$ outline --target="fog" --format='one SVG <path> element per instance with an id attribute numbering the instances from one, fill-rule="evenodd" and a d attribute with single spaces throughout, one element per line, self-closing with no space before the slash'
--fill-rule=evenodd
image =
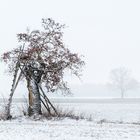
<path id="1" fill-rule="evenodd" d="M 71 86 L 75 96 L 105 96 L 109 97 L 111 96 L 116 97 L 120 95 L 115 92 L 111 90 L 106 87 L 106 83 L 108 83 L 109 79 L 109 73 L 111 69 L 123 66 L 127 68 L 131 71 L 133 77 L 139 81 L 140 81 L 140 67 L 139 63 L 140 55 L 139 56 L 140 48 L 140 21 L 139 17 L 140 9 L 140 0 L 116 0 L 118 1 L 110 0 L 97 0 L 99 1 L 91 0 L 73 0 L 69 1 L 61 0 L 57 1 L 53 0 L 29 0 L 31 1 L 26 0 L 22 1 L 16 0 L 8 1 L 10 0 L 5 0 L 0 2 L 0 18 L 1 16 L 0 29 L 1 33 L 0 36 L 1 40 L 0 51 L 0 55 L 4 52 L 12 49 L 18 46 L 16 35 L 17 33 L 26 31 L 26 28 L 35 29 L 40 28 L 41 24 L 41 18 L 45 18 L 50 17 L 63 24 L 63 23 L 67 25 L 66 29 L 64 31 L 64 41 L 67 47 L 73 51 L 85 56 L 83 57 L 86 63 L 81 80 L 75 77 L 67 76 L 66 77 Z M 0 85 L 1 83 L 0 93 L 5 95 L 9 94 L 10 89 L 12 81 L 12 77 L 4 73 L 5 69 L 6 69 L 5 64 L 0 64 Z M 17 96 L 24 95 L 26 91 L 25 88 L 26 85 L 22 88 L 23 83 L 22 82 L 17 91 Z M 129 91 L 127 96 L 131 96 L 139 97 L 139 91 L 138 89 L 134 91 Z"/>

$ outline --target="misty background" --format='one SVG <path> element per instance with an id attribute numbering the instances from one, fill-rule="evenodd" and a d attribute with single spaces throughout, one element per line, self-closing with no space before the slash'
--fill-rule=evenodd
<path id="1" fill-rule="evenodd" d="M 41 28 L 41 19 L 50 17 L 59 22 L 67 26 L 64 32 L 64 41 L 67 47 L 74 52 L 84 55 L 84 59 L 86 63 L 86 65 L 83 70 L 83 75 L 80 81 L 77 77 L 66 76 L 65 78 L 68 82 L 71 88 L 73 94 L 77 97 L 120 97 L 118 91 L 110 89 L 107 85 L 109 81 L 109 74 L 112 69 L 120 67 L 125 67 L 131 71 L 132 76 L 140 82 L 140 66 L 139 62 L 140 58 L 140 17 L 140 0 L 116 0 L 118 1 L 110 0 L 97 0 L 99 1 L 91 0 L 73 0 L 69 1 L 61 0 L 58 1 L 54 0 L 21 0 L 23 1 L 15 0 L 5 0 L 0 2 L 0 15 L 1 19 L 0 26 L 0 37 L 1 41 L 0 48 L 0 54 L 10 50 L 18 46 L 16 34 L 21 32 L 25 32 L 27 27 L 31 29 L 31 30 Z M 4 73 L 6 69 L 6 65 L 0 62 L 0 94 L 6 97 L 10 92 L 12 81 L 12 76 Z M 27 95 L 26 86 L 24 82 L 21 82 L 16 92 L 15 97 L 22 97 Z M 140 97 L 140 88 L 128 91 L 124 97 Z M 61 96 L 61 94 L 53 96 Z"/>

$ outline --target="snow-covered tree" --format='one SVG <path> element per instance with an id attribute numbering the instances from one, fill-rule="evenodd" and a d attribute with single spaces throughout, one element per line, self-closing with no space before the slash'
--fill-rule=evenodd
<path id="1" fill-rule="evenodd" d="M 29 93 L 29 109 L 28 111 L 29 115 L 37 115 L 41 114 L 41 98 L 40 89 L 42 90 L 41 86 L 44 82 L 46 88 L 48 92 L 53 92 L 59 89 L 64 90 L 67 95 L 69 93 L 69 89 L 67 86 L 65 81 L 63 80 L 64 74 L 67 70 L 71 70 L 72 74 L 77 75 L 75 76 L 80 76 L 81 68 L 84 64 L 84 61 L 82 61 L 80 55 L 79 57 L 77 53 L 72 53 L 69 49 L 65 47 L 65 45 L 63 41 L 63 34 L 62 29 L 66 26 L 55 22 L 53 19 L 48 18 L 46 19 L 42 19 L 42 25 L 43 29 L 41 30 L 35 30 L 31 31 L 27 30 L 27 32 L 17 34 L 17 36 L 19 43 L 19 47 L 16 48 L 11 51 L 7 52 L 2 55 L 2 60 L 3 58 L 4 62 L 8 63 L 9 68 L 9 72 L 12 73 L 19 70 L 20 72 L 19 80 L 24 79 L 22 78 L 26 79 L 28 91 Z M 11 94 L 11 96 L 16 87 L 16 85 L 12 88 Z"/>

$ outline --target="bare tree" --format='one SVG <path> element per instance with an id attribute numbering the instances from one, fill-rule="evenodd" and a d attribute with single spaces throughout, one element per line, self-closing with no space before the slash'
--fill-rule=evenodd
<path id="1" fill-rule="evenodd" d="M 132 77 L 130 72 L 124 67 L 119 67 L 121 68 L 118 68 L 111 70 L 110 74 L 110 78 L 111 82 L 108 84 L 114 89 L 119 90 L 121 94 L 121 98 L 124 98 L 124 94 L 129 90 L 131 90 L 137 88 L 139 85 L 138 81 Z"/>
<path id="2" fill-rule="evenodd" d="M 41 85 L 44 83 L 46 88 L 48 92 L 52 92 L 52 93 L 59 89 L 64 90 L 66 94 L 69 94 L 70 92 L 65 81 L 63 80 L 64 74 L 67 70 L 71 70 L 72 74 L 77 75 L 75 76 L 80 76 L 81 68 L 84 64 L 84 61 L 82 61 L 79 55 L 75 53 L 71 53 L 69 49 L 65 47 L 64 43 L 63 42 L 63 34 L 62 29 L 66 26 L 55 22 L 53 19 L 48 18 L 46 19 L 42 19 L 42 24 L 43 30 L 37 30 L 29 31 L 28 29 L 26 33 L 21 33 L 17 34 L 17 36 L 19 43 L 19 47 L 12 50 L 12 51 L 4 53 L 1 58 L 9 65 L 9 71 L 10 73 L 14 73 L 14 78 L 10 96 L 8 105 L 8 109 L 12 101 L 12 97 L 17 85 L 19 80 L 25 79 L 27 83 L 27 86 L 29 94 L 29 107 L 28 111 L 29 115 L 37 115 L 41 114 L 41 101 L 45 107 L 50 111 L 49 107 L 48 103 L 49 104 L 53 107 L 53 106 L 47 97 Z M 7 116 L 11 115 L 10 114 L 10 111 L 8 111 Z M 18 73 L 20 77 L 16 78 Z M 44 98 L 46 102 L 46 105 L 43 100 Z"/>

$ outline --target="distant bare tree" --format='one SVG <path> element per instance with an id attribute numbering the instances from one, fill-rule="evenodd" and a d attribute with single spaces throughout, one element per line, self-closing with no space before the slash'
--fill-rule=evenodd
<path id="1" fill-rule="evenodd" d="M 126 93 L 129 89 L 130 90 L 137 88 L 139 85 L 138 81 L 132 77 L 131 78 L 131 74 L 125 67 L 121 67 L 119 68 L 118 68 L 111 70 L 110 74 L 110 78 L 111 82 L 108 84 L 114 89 L 119 90 L 121 94 L 121 98 L 124 98 L 125 91 Z"/>

